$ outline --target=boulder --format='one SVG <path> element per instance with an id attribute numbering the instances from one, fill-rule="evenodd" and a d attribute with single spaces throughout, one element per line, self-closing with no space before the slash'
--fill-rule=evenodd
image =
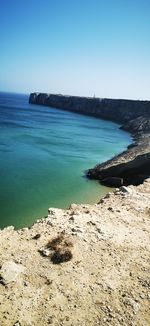
<path id="1" fill-rule="evenodd" d="M 1 283 L 6 284 L 8 284 L 12 282 L 15 282 L 21 273 L 24 272 L 25 268 L 25 267 L 12 261 L 6 261 L 2 266 L 0 271 L 0 275 Z"/>
<path id="2" fill-rule="evenodd" d="M 128 157 L 128 161 L 123 161 L 121 157 L 120 157 L 115 161 L 115 158 L 113 161 L 113 159 L 105 163 L 103 163 L 88 171 L 88 176 L 91 178 L 99 179 L 100 183 L 104 184 L 107 186 L 115 187 L 119 187 L 122 185 L 131 185 L 129 184 L 137 185 L 141 183 L 147 178 L 150 176 L 150 152 L 145 153 L 137 155 L 133 158 Z"/>
<path id="3" fill-rule="evenodd" d="M 101 184 L 104 184 L 105 186 L 112 187 L 121 187 L 123 184 L 123 178 L 115 177 L 110 177 L 106 178 L 102 180 L 101 179 Z"/>

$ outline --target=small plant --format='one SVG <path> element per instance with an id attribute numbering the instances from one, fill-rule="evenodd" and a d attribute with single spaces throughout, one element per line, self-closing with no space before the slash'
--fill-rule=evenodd
<path id="1" fill-rule="evenodd" d="M 71 241 L 67 239 L 65 239 L 64 242 L 64 246 L 69 247 L 73 247 L 73 245 L 72 241 Z"/>
<path id="2" fill-rule="evenodd" d="M 61 234 L 60 235 L 55 238 L 54 238 L 47 243 L 46 248 L 53 250 L 56 250 L 59 244 L 60 245 L 61 244 L 64 238 L 64 236 L 65 235 Z"/>
<path id="3" fill-rule="evenodd" d="M 52 250 L 53 252 L 51 255 L 50 253 L 46 256 L 51 256 L 51 261 L 55 264 L 59 264 L 63 262 L 66 262 L 72 259 L 73 256 L 71 251 L 69 248 L 69 247 L 73 247 L 73 243 L 72 242 L 69 238 L 65 237 L 65 232 L 61 232 L 57 237 L 53 238 L 48 242 L 46 246 L 46 250 Z"/>
<path id="4" fill-rule="evenodd" d="M 63 262 L 66 262 L 71 260 L 73 256 L 71 250 L 67 249 L 59 249 L 58 251 L 57 249 L 51 257 L 51 261 L 54 263 L 52 264 L 59 264 Z"/>

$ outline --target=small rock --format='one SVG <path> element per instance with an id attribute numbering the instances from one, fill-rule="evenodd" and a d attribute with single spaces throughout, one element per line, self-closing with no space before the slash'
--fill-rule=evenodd
<path id="1" fill-rule="evenodd" d="M 4 284 L 8 284 L 12 282 L 15 282 L 18 276 L 23 272 L 24 272 L 25 268 L 25 267 L 15 263 L 16 262 L 10 261 L 8 261 L 4 263 L 1 268 L 0 272 L 1 282 Z"/>
<path id="2" fill-rule="evenodd" d="M 53 216 L 54 216 L 61 213 L 61 209 L 57 208 L 49 208 L 48 211 L 48 217 Z"/>
<path id="3" fill-rule="evenodd" d="M 28 229 L 29 228 L 25 227 L 21 229 L 23 231 L 21 232 L 26 232 Z"/>
<path id="4" fill-rule="evenodd" d="M 24 281 L 23 284 L 26 288 L 28 286 L 27 282 Z"/>
<path id="5" fill-rule="evenodd" d="M 109 192 L 105 195 L 104 199 L 110 198 L 111 194 L 111 192 Z"/>
<path id="6" fill-rule="evenodd" d="M 95 229 L 98 230 L 96 231 L 102 235 L 104 235 L 104 232 L 99 228 Z"/>
<path id="7" fill-rule="evenodd" d="M 99 200 L 101 201 L 98 202 L 98 204 L 101 204 L 105 202 L 105 200 L 103 198 Z"/>
<path id="8" fill-rule="evenodd" d="M 48 211 L 49 215 L 55 215 L 55 213 L 53 209 L 49 208 Z"/>
<path id="9" fill-rule="evenodd" d="M 120 187 L 120 191 L 124 193 L 132 195 L 130 194 L 132 194 L 132 190 L 129 188 L 125 186 L 121 186 L 123 187 Z"/>
<path id="10" fill-rule="evenodd" d="M 126 298 L 124 301 L 124 302 L 126 305 L 130 305 L 133 309 L 135 313 L 139 311 L 140 308 L 140 304 L 131 298 Z"/>
<path id="11" fill-rule="evenodd" d="M 53 227 L 53 224 L 49 219 L 46 221 L 47 225 L 51 225 L 49 226 Z"/>
<path id="12" fill-rule="evenodd" d="M 79 206 L 78 205 L 74 203 L 72 203 L 69 208 L 70 209 L 74 210 L 75 209 Z"/>
<path id="13" fill-rule="evenodd" d="M 142 292 L 140 295 L 140 298 L 145 299 L 145 296 Z"/>
<path id="14" fill-rule="evenodd" d="M 21 326 L 21 323 L 18 321 L 16 321 L 13 326 Z"/>
<path id="15" fill-rule="evenodd" d="M 96 226 L 96 223 L 90 220 L 90 221 L 87 222 L 88 225 Z"/>
<path id="16" fill-rule="evenodd" d="M 83 233 L 83 231 L 79 228 L 78 227 L 70 229 L 73 231 L 71 232 L 77 233 L 75 232 L 79 233 Z"/>
<path id="17" fill-rule="evenodd" d="M 4 229 L 8 231 L 13 231 L 14 230 L 14 226 L 9 226 Z"/>
<path id="18" fill-rule="evenodd" d="M 150 293 L 147 294 L 147 299 L 150 300 Z"/>
<path id="19" fill-rule="evenodd" d="M 36 235 L 32 237 L 32 239 L 36 240 L 40 238 L 41 236 L 39 233 L 37 234 Z"/>
<path id="20" fill-rule="evenodd" d="M 74 222 L 75 221 L 74 216 L 71 216 L 69 219 L 69 221 Z"/>
<path id="21" fill-rule="evenodd" d="M 40 249 L 39 251 L 43 256 L 48 257 L 50 256 L 51 252 L 49 249 Z"/>
<path id="22" fill-rule="evenodd" d="M 108 210 L 113 212 L 114 211 L 112 207 L 108 207 Z"/>

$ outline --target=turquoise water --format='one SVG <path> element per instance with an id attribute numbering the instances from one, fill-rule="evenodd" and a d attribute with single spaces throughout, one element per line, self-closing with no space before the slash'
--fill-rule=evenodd
<path id="1" fill-rule="evenodd" d="M 4 93 L 0 93 L 0 228 L 9 225 L 14 225 L 16 228 L 30 225 L 38 218 L 47 215 L 47 208 L 54 207 L 67 208 L 72 202 L 81 203 L 93 203 L 99 200 L 100 197 L 108 191 L 108 188 L 102 186 L 96 181 L 87 180 L 84 176 L 84 171 L 96 164 L 110 158 L 125 149 L 131 140 L 127 133 L 119 129 L 118 125 L 114 123 L 86 116 L 42 106 L 32 105 L 28 104 L 28 95 Z"/>

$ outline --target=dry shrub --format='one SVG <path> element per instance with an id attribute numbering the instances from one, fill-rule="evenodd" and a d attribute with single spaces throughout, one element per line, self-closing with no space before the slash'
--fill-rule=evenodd
<path id="1" fill-rule="evenodd" d="M 51 250 L 55 252 L 51 254 L 51 261 L 55 264 L 59 264 L 63 262 L 66 262 L 72 259 L 73 256 L 71 251 L 69 248 L 69 247 L 73 247 L 73 245 L 72 241 L 71 241 L 65 237 L 65 232 L 61 232 L 58 236 L 54 238 L 47 243 L 46 248 Z"/>
<path id="2" fill-rule="evenodd" d="M 61 234 L 60 235 L 54 238 L 47 243 L 46 248 L 53 250 L 56 250 L 57 248 L 62 242 L 64 238 L 64 236 L 65 235 Z"/>
<path id="3" fill-rule="evenodd" d="M 61 234 L 49 241 L 46 246 L 47 249 L 56 250 L 60 247 L 73 247 L 73 245 L 72 241 L 68 240 L 70 239 L 64 238 L 64 234 L 62 232 Z"/>
<path id="4" fill-rule="evenodd" d="M 72 241 L 71 241 L 67 239 L 65 239 L 64 242 L 64 246 L 69 247 L 73 247 L 73 245 Z"/>
<path id="5" fill-rule="evenodd" d="M 59 264 L 63 262 L 67 262 L 71 260 L 73 256 L 71 251 L 68 249 L 59 249 L 61 250 L 56 250 L 52 256 L 51 255 L 51 260 L 53 263 L 54 264 Z"/>

